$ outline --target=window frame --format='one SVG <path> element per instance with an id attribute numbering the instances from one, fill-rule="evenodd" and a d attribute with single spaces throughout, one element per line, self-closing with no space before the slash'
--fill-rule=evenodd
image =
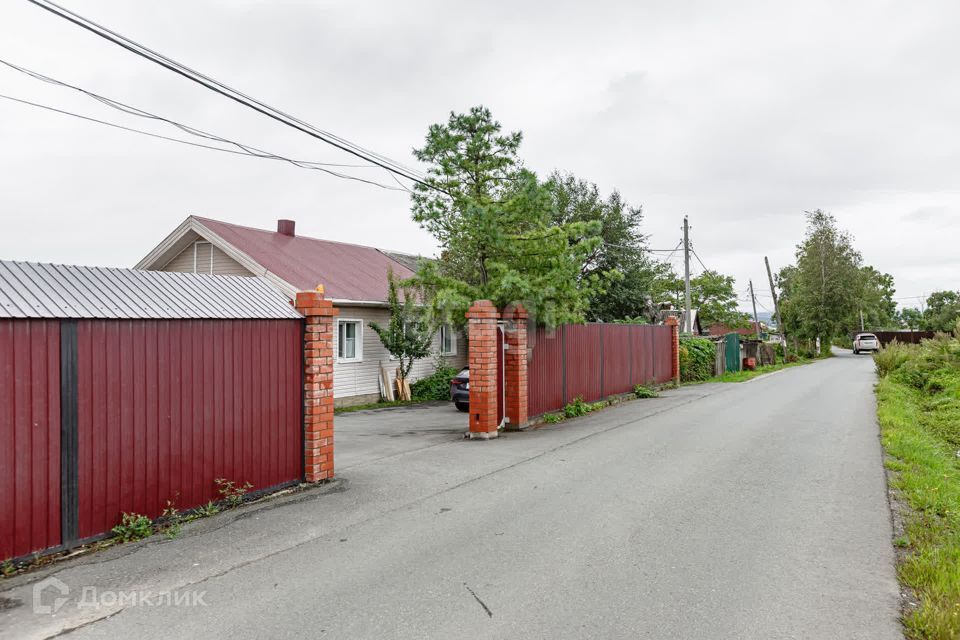
<path id="1" fill-rule="evenodd" d="M 336 347 L 336 361 L 339 363 L 354 363 L 363 361 L 363 330 L 364 324 L 363 320 L 355 318 L 337 318 Z M 343 357 L 340 355 L 341 351 L 341 337 L 340 330 L 341 324 L 350 323 L 358 326 L 355 337 L 355 353 L 354 357 Z"/>
<path id="2" fill-rule="evenodd" d="M 440 328 L 440 355 L 446 357 L 458 355 L 458 338 L 456 329 L 451 324 L 443 324 Z M 451 351 L 446 351 L 444 341 L 446 335 L 449 335 L 451 344 Z"/>

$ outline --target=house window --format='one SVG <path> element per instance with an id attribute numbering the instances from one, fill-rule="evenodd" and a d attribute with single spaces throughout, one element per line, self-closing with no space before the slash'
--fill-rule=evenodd
<path id="1" fill-rule="evenodd" d="M 440 331 L 441 351 L 441 355 L 446 356 L 457 355 L 457 337 L 455 329 L 449 325 L 442 325 Z"/>
<path id="2" fill-rule="evenodd" d="M 196 241 L 193 245 L 193 273 L 206 273 L 213 274 L 214 266 L 214 260 L 213 247 L 211 243 L 207 241 Z"/>
<path id="3" fill-rule="evenodd" d="M 338 360 L 342 362 L 362 361 L 362 321 L 358 320 L 338 320 Z"/>

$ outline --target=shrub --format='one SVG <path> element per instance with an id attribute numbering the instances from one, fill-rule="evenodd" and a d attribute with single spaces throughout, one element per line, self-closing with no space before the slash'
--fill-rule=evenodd
<path id="1" fill-rule="evenodd" d="M 459 372 L 455 369 L 449 366 L 439 365 L 433 374 L 419 380 L 411 385 L 411 396 L 413 401 L 449 400 L 450 396 L 450 381 Z"/>
<path id="2" fill-rule="evenodd" d="M 658 396 L 657 392 L 653 389 L 649 387 L 642 385 L 636 385 L 633 390 L 634 394 L 637 398 L 654 398 Z"/>
<path id="3" fill-rule="evenodd" d="M 704 338 L 690 337 L 681 337 L 679 350 L 680 370 L 681 381 L 686 382 L 704 381 L 712 377 L 713 373 L 716 349 L 713 341 Z"/>
<path id="4" fill-rule="evenodd" d="M 888 375 L 905 363 L 909 357 L 912 345 L 903 345 L 896 341 L 894 341 L 889 344 L 881 348 L 874 356 L 875 367 L 879 376 L 882 377 Z"/>
<path id="5" fill-rule="evenodd" d="M 563 412 L 565 417 L 570 418 L 582 416 L 587 414 L 592 410 L 592 406 L 585 402 L 581 396 L 577 396 L 573 401 L 565 406 Z"/>
<path id="6" fill-rule="evenodd" d="M 121 523 L 111 529 L 114 535 L 123 542 L 133 541 L 148 537 L 153 534 L 153 525 L 150 519 L 146 516 L 141 514 L 124 512 L 122 515 Z"/>

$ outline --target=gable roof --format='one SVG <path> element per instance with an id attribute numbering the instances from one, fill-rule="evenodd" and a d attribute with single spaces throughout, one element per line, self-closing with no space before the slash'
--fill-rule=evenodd
<path id="1" fill-rule="evenodd" d="M 165 319 L 280 319 L 301 317 L 281 292 L 261 277 L 219 276 L 199 274 L 8 261 L 0 261 L 0 318 Z"/>
<path id="2" fill-rule="evenodd" d="M 138 264 L 136 268 L 151 269 L 162 268 L 190 242 L 181 242 L 191 231 L 210 241 L 254 274 L 265 276 L 291 298 L 297 291 L 312 290 L 323 284 L 326 297 L 338 302 L 349 301 L 382 304 L 387 300 L 387 275 L 390 268 L 398 278 L 409 278 L 414 272 L 401 262 L 373 247 L 318 239 L 299 235 L 292 236 L 191 215 L 183 224 Z"/>

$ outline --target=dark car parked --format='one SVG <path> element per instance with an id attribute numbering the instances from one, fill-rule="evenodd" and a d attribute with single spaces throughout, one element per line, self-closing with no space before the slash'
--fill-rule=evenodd
<path id="1" fill-rule="evenodd" d="M 450 394 L 451 400 L 459 411 L 465 412 L 469 411 L 469 367 L 464 367 L 451 381 Z"/>

